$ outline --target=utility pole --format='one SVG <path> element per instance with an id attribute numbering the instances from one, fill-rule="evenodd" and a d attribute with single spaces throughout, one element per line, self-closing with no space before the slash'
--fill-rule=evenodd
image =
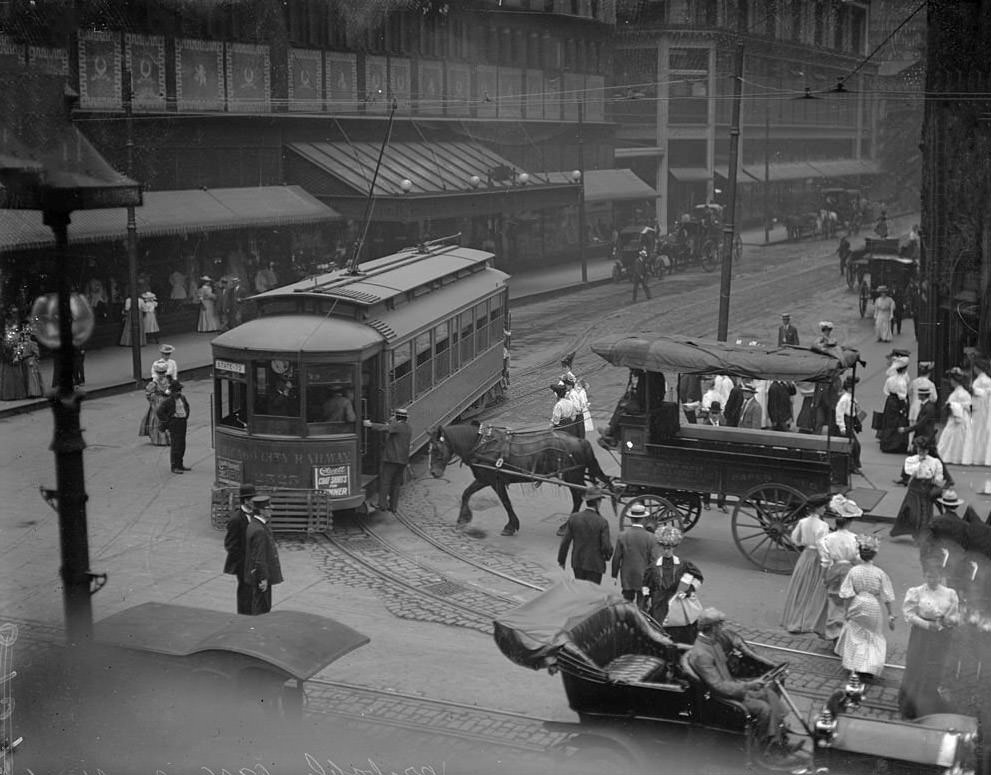
<path id="1" fill-rule="evenodd" d="M 728 200 L 723 224 L 722 265 L 717 332 L 717 341 L 726 341 L 728 337 L 729 309 L 732 273 L 733 243 L 735 228 L 735 219 L 737 184 L 737 171 L 739 160 L 739 148 L 744 60 L 744 47 L 742 42 L 737 44 L 735 55 L 734 80 L 734 95 L 730 136 L 730 152 L 728 172 Z"/>
<path id="2" fill-rule="evenodd" d="M 584 118 L 584 100 L 579 97 L 578 102 L 578 146 L 579 182 L 579 205 L 578 212 L 579 234 L 579 254 L 581 266 L 581 280 L 583 284 L 588 282 L 587 260 L 586 256 L 585 191 L 584 176 L 585 172 L 584 157 L 584 134 L 583 130 Z"/>
<path id="3" fill-rule="evenodd" d="M 770 226 L 770 221 L 769 170 L 770 142 L 770 103 L 767 97 L 765 97 L 765 134 L 764 141 L 765 145 L 764 160 L 764 175 L 763 198 L 764 222 L 764 230 L 765 244 L 769 244 Z"/>
<path id="4" fill-rule="evenodd" d="M 141 345 L 141 336 L 137 260 L 137 241 L 135 211 L 134 205 L 128 205 L 126 209 L 127 214 L 126 227 L 126 244 L 127 250 L 131 308 L 128 320 L 130 331 L 132 362 L 132 378 L 137 385 L 143 384 Z M 126 176 L 133 180 L 134 152 L 133 129 L 133 93 L 131 71 L 125 58 L 122 75 L 124 98 L 126 142 Z"/>

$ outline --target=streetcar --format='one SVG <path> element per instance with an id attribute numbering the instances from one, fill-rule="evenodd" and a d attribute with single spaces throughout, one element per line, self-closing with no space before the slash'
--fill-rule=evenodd
<path id="1" fill-rule="evenodd" d="M 613 365 L 632 369 L 631 383 L 635 383 L 635 412 L 628 409 L 616 418 L 622 473 L 616 485 L 628 499 L 620 515 L 620 529 L 624 528 L 626 512 L 635 503 L 644 503 L 654 524 L 671 523 L 686 531 L 698 524 L 705 496 L 713 492 L 738 498 L 732 517 L 732 535 L 742 555 L 763 570 L 776 573 L 791 573 L 798 554 L 789 537 L 809 494 L 848 491 L 851 468 L 849 439 L 779 431 L 680 423 L 680 404 L 668 399 L 666 374 L 725 375 L 747 379 L 782 380 L 792 382 L 834 383 L 847 368 L 857 369 L 858 351 L 837 347 L 828 353 L 805 348 L 719 342 L 674 336 L 643 337 L 619 335 L 591 344 L 591 350 Z M 862 503 L 865 512 L 875 504 Z"/>
<path id="2" fill-rule="evenodd" d="M 385 422 L 396 408 L 407 409 L 414 451 L 427 441 L 429 428 L 449 422 L 500 397 L 508 380 L 508 275 L 493 267 L 494 254 L 457 245 L 456 238 L 443 238 L 360 264 L 357 270 L 340 269 L 253 296 L 259 315 L 212 340 L 214 392 L 212 412 L 216 475 L 212 495 L 212 522 L 218 529 L 224 525 L 243 482 L 271 496 L 273 529 L 317 532 L 328 528 L 334 511 L 362 508 L 378 477 L 380 439 L 376 430 L 363 427 L 363 420 Z"/>

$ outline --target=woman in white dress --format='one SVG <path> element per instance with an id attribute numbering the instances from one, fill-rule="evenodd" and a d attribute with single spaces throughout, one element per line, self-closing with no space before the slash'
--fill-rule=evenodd
<path id="1" fill-rule="evenodd" d="M 946 416 L 944 428 L 940 434 L 937 446 L 939 457 L 944 463 L 961 464 L 972 456 L 969 446 L 972 440 L 970 431 L 972 402 L 971 395 L 966 385 L 967 379 L 963 371 L 958 367 L 954 367 L 947 374 L 952 391 L 946 402 Z"/>
<path id="2" fill-rule="evenodd" d="M 842 584 L 849 571 L 858 560 L 858 548 L 856 536 L 848 527 L 851 519 L 861 516 L 863 512 L 854 501 L 838 494 L 831 499 L 826 514 L 835 519 L 835 530 L 829 533 L 819 540 L 818 548 L 827 596 L 827 607 L 824 634 L 825 639 L 834 641 L 839 637 L 844 625 L 845 604 L 839 595 Z"/>
<path id="3" fill-rule="evenodd" d="M 214 291 L 212 278 L 205 276 L 200 278 L 201 285 L 197 291 L 197 297 L 200 303 L 201 307 L 197 328 L 197 332 L 214 332 L 220 330 L 221 326 L 216 311 L 216 295 Z"/>
<path id="4" fill-rule="evenodd" d="M 970 441 L 967 447 L 970 453 L 969 457 L 962 462 L 966 465 L 977 465 L 984 466 L 991 465 L 991 379 L 988 375 L 989 365 L 985 359 L 976 359 L 974 366 L 975 377 L 971 385 L 972 399 L 972 408 L 970 432 Z"/>
<path id="5" fill-rule="evenodd" d="M 160 329 L 156 311 L 158 304 L 156 295 L 152 291 L 147 291 L 140 296 L 139 303 L 142 314 L 145 332 L 148 340 L 157 344 L 158 342 Z"/>
<path id="6" fill-rule="evenodd" d="M 875 333 L 879 342 L 892 342 L 892 334 L 891 325 L 895 307 L 895 302 L 888 294 L 888 290 L 887 286 L 882 285 L 877 288 L 879 296 L 875 299 L 874 307 Z"/>
<path id="7" fill-rule="evenodd" d="M 857 673 L 866 684 L 882 675 L 885 662 L 887 645 L 884 633 L 885 622 L 893 631 L 896 618 L 892 608 L 895 597 L 889 576 L 873 563 L 880 541 L 874 536 L 858 536 L 859 555 L 862 562 L 851 569 L 842 583 L 839 593 L 840 598 L 848 601 L 845 617 L 845 623 L 834 652 L 841 657 L 843 666 L 846 670 Z"/>
<path id="8" fill-rule="evenodd" d="M 809 498 L 805 506 L 809 514 L 798 521 L 790 536 L 793 545 L 802 549 L 787 589 L 781 624 L 788 632 L 795 633 L 814 632 L 824 638 L 827 601 L 827 596 L 824 581 L 825 574 L 821 565 L 818 544 L 829 532 L 829 526 L 822 517 L 831 497 L 827 495 L 817 495 Z"/>

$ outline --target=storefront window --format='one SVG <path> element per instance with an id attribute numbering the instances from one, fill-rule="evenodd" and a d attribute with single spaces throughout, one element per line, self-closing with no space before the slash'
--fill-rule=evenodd
<path id="1" fill-rule="evenodd" d="M 314 434 L 356 433 L 358 417 L 354 403 L 354 367 L 350 364 L 316 364 L 306 363 L 303 368 L 306 379 L 306 416 L 308 432 Z"/>

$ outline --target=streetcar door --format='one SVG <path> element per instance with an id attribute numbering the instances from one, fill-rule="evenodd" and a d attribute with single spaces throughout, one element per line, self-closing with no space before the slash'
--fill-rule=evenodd
<path id="1" fill-rule="evenodd" d="M 360 406 L 360 418 L 383 422 L 388 419 L 382 372 L 383 355 L 376 354 L 363 361 L 361 365 Z M 361 472 L 365 481 L 369 477 L 378 476 L 379 472 L 381 441 L 381 434 L 371 429 L 362 427 L 361 453 Z"/>

